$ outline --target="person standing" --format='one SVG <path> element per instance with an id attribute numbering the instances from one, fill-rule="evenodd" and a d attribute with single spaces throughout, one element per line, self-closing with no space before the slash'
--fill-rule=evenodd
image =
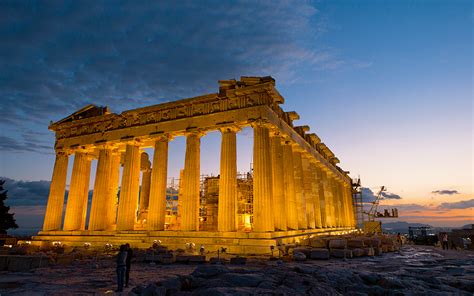
<path id="1" fill-rule="evenodd" d="M 448 242 L 448 237 L 447 233 L 444 233 L 442 236 L 442 248 L 443 250 L 447 250 L 449 249 Z"/>
<path id="2" fill-rule="evenodd" d="M 126 250 L 127 254 L 126 261 L 126 265 L 125 282 L 125 287 L 128 287 L 129 281 L 129 277 L 131 265 L 131 260 L 133 256 L 133 252 L 131 248 L 129 243 L 126 243 Z"/>
<path id="3" fill-rule="evenodd" d="M 120 248 L 119 252 L 116 259 L 117 266 L 116 270 L 117 274 L 117 286 L 118 284 L 117 292 L 121 292 L 123 291 L 125 272 L 126 274 L 126 269 L 127 253 L 125 245 L 121 245 Z"/>

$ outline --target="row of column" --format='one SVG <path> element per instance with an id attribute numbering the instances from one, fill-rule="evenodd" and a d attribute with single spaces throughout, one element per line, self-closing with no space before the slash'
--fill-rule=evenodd
<path id="1" fill-rule="evenodd" d="M 295 144 L 285 140 L 279 133 L 271 132 L 265 124 L 257 123 L 252 126 L 254 131 L 253 164 L 253 230 L 257 232 L 298 229 L 317 228 L 351 227 L 355 225 L 352 204 L 352 195 L 350 185 L 336 179 L 328 169 L 321 166 Z M 108 230 L 116 223 L 116 230 L 133 230 L 136 222 L 139 192 L 140 188 L 141 154 L 138 142 L 127 143 L 123 159 L 123 170 L 117 211 L 117 194 L 121 161 L 120 153 L 111 146 L 104 145 L 100 148 L 88 230 Z M 142 185 L 140 209 L 147 208 L 147 221 L 146 226 L 148 230 L 163 230 L 165 225 L 168 152 L 169 136 L 160 136 L 155 143 L 152 169 L 145 168 Z M 236 211 L 237 187 L 236 127 L 221 128 L 222 136 L 218 212 L 218 231 L 236 231 L 237 227 Z M 189 132 L 186 136 L 186 150 L 184 172 L 180 185 L 182 196 L 181 230 L 196 231 L 199 227 L 200 167 L 200 139 L 202 135 L 198 132 Z M 86 151 L 76 150 L 63 228 L 65 230 L 85 230 L 91 161 L 92 157 Z M 62 152 L 57 152 L 43 230 L 48 231 L 61 229 L 68 160 L 68 155 Z"/>

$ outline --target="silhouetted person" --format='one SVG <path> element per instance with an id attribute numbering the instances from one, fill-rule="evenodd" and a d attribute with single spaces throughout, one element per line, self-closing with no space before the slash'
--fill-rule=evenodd
<path id="1" fill-rule="evenodd" d="M 457 247 L 454 241 L 455 240 L 451 240 L 451 250 L 457 250 Z"/>
<path id="2" fill-rule="evenodd" d="M 117 292 L 119 292 L 123 291 L 124 281 L 126 270 L 127 253 L 125 245 L 121 245 L 120 248 L 119 252 L 117 255 L 117 266 L 116 270 L 117 274 L 117 283 L 118 285 Z"/>
<path id="3" fill-rule="evenodd" d="M 448 241 L 448 237 L 447 233 L 444 233 L 442 236 L 442 249 L 444 250 L 448 250 L 449 248 Z"/>
<path id="4" fill-rule="evenodd" d="M 125 287 L 128 287 L 129 281 L 129 277 L 131 265 L 131 260 L 133 256 L 133 252 L 128 242 L 125 246 L 126 246 L 127 257 L 126 258 L 126 266 L 125 283 Z"/>

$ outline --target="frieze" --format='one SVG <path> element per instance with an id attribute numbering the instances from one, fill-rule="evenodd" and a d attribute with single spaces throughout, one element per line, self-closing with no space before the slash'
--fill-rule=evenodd
<path id="1" fill-rule="evenodd" d="M 57 126 L 52 125 L 52 129 L 56 131 L 56 139 L 61 139 L 97 133 L 104 133 L 108 131 L 163 122 L 173 120 L 233 110 L 262 105 L 273 105 L 273 101 L 270 95 L 265 92 L 259 92 L 233 97 L 221 98 L 216 96 L 211 100 L 186 100 L 184 104 L 175 105 L 167 103 L 163 104 L 164 108 L 160 109 L 158 104 L 149 111 L 145 108 L 139 109 L 135 112 L 131 111 L 127 111 L 121 114 L 109 114 L 105 116 L 65 123 Z"/>

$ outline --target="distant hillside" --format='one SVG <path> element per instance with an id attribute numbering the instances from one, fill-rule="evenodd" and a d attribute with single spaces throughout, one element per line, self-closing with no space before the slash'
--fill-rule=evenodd
<path id="1" fill-rule="evenodd" d="M 404 233 L 408 233 L 408 228 L 411 227 L 419 227 L 426 226 L 431 227 L 431 225 L 418 223 L 410 223 L 402 221 L 397 222 L 383 223 L 382 224 L 382 228 L 384 232 L 399 233 L 397 232 Z"/>

